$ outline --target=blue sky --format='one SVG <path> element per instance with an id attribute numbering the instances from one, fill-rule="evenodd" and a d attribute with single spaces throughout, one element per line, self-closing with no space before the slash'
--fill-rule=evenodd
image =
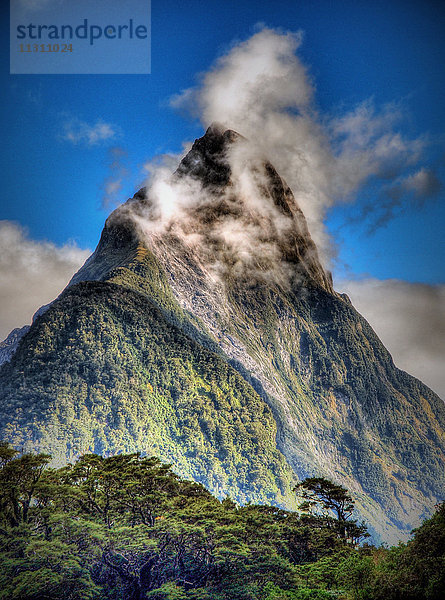
<path id="1" fill-rule="evenodd" d="M 203 122 L 171 107 L 169 98 L 197 84 L 199 74 L 207 72 L 216 59 L 266 26 L 281 31 L 303 31 L 303 40 L 297 52 L 300 62 L 306 66 L 315 95 L 314 103 L 321 121 L 353 113 L 356 107 L 368 102 L 376 116 L 384 113 L 390 103 L 397 118 L 392 130 L 407 140 L 423 142 L 418 163 L 398 166 L 392 181 L 390 171 L 385 175 L 372 173 L 350 196 L 348 202 L 336 202 L 324 212 L 324 221 L 337 249 L 333 275 L 339 279 L 393 279 L 436 286 L 444 283 L 445 163 L 445 68 L 445 9 L 442 2 L 401 0 L 356 2 L 345 0 L 242 1 L 152 0 L 151 75 L 9 75 L 9 15 L 7 7 L 2 8 L 2 50 L 1 55 L 3 148 L 1 153 L 2 189 L 0 218 L 26 228 L 20 235 L 29 242 L 53 244 L 53 251 L 71 242 L 81 249 L 94 249 L 110 207 L 102 208 L 105 187 L 119 179 L 122 185 L 113 200 L 125 201 L 144 181 L 143 165 L 157 155 L 170 152 L 180 154 L 183 143 L 203 134 Z M 420 189 L 413 178 L 422 171 L 426 178 Z M 39 0 L 13 0 L 34 3 Z"/>

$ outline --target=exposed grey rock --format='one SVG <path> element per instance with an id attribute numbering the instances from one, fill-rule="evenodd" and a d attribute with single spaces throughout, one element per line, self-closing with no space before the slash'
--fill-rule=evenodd
<path id="1" fill-rule="evenodd" d="M 0 365 L 4 364 L 4 363 L 9 361 L 16 350 L 20 341 L 27 332 L 31 326 L 26 325 L 21 328 L 16 328 L 8 335 L 6 339 L 0 342 Z"/>

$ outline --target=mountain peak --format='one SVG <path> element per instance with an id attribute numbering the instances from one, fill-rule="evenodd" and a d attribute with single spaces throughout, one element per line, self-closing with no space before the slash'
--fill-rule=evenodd
<path id="1" fill-rule="evenodd" d="M 304 215 L 300 209 L 290 188 L 266 157 L 262 156 L 242 135 L 215 122 L 211 124 L 203 136 L 196 140 L 175 171 L 173 178 L 182 194 L 181 182 L 188 178 L 197 181 L 202 190 L 188 204 L 186 219 L 188 233 L 199 234 L 213 254 L 212 259 L 220 265 L 225 262 L 223 270 L 226 274 L 227 257 L 239 272 L 251 279 L 274 282 L 297 282 L 309 285 L 317 285 L 332 293 L 332 282 L 329 274 L 325 272 L 319 260 L 317 249 L 310 235 Z M 175 228 L 182 227 L 177 222 Z"/>
<path id="2" fill-rule="evenodd" d="M 180 163 L 175 173 L 178 176 L 187 175 L 201 180 L 204 185 L 218 185 L 223 186 L 228 184 L 230 177 L 230 170 L 226 155 L 229 148 L 234 142 L 245 139 L 245 138 L 233 130 L 227 129 L 219 123 L 215 122 L 209 126 L 204 135 L 200 138 L 196 139 L 191 149 Z"/>
<path id="3" fill-rule="evenodd" d="M 165 211 L 165 198 L 156 186 L 141 189 L 126 203 L 114 211 L 107 220 L 101 240 L 93 258 L 73 279 L 71 284 L 81 281 L 94 264 L 96 277 L 97 257 L 104 255 L 108 257 L 106 263 L 115 267 L 126 247 L 133 247 L 137 238 L 168 265 L 174 260 L 179 265 L 184 265 L 184 256 L 188 257 L 186 262 L 197 264 L 211 281 L 244 283 L 249 286 L 259 283 L 273 286 L 278 284 L 288 289 L 302 286 L 319 287 L 330 293 L 334 293 L 330 274 L 325 271 L 319 259 L 316 246 L 310 235 L 305 218 L 290 188 L 268 160 L 260 155 L 242 135 L 217 123 L 212 123 L 203 136 L 196 140 L 173 174 L 162 183 L 161 190 L 167 190 L 168 205 Z M 105 274 L 101 266 L 101 279 Z"/>
<path id="4" fill-rule="evenodd" d="M 210 124 L 205 133 L 204 137 L 209 136 L 223 136 L 225 133 L 233 131 L 231 130 L 226 128 L 222 123 L 215 121 Z M 235 132 L 232 132 L 238 135 L 240 135 Z"/>
<path id="5" fill-rule="evenodd" d="M 268 160 L 238 134 L 214 123 L 194 144 L 173 175 L 163 176 L 108 217 L 99 245 L 62 295 L 36 320 L 0 372 L 0 436 L 27 451 L 37 447 L 67 461 L 84 451 L 156 453 L 186 476 L 202 482 L 222 497 L 229 494 L 240 502 L 270 500 L 278 504 L 291 502 L 294 472 L 300 478 L 319 474 L 356 491 L 360 514 L 383 540 L 399 539 L 417 525 L 417 519 L 443 498 L 443 476 L 445 411 L 443 402 L 419 381 L 396 369 L 390 356 L 369 325 L 344 298 L 336 294 L 320 262 L 303 215 L 289 187 Z"/>

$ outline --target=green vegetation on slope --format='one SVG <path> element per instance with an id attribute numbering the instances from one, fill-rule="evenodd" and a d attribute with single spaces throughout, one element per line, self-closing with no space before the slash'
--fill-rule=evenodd
<path id="1" fill-rule="evenodd" d="M 253 161 L 250 167 L 260 185 L 254 194 L 271 204 L 268 211 L 252 211 L 238 184 L 239 172 L 227 159 L 227 149 L 241 140 L 238 133 L 211 126 L 181 162 L 172 180 L 190 177 L 208 193 L 208 202 L 189 207 L 185 230 L 182 218 L 166 230 L 139 226 L 151 220 L 156 225 L 156 214 L 144 188 L 109 216 L 96 251 L 73 279 L 73 284 L 85 280 L 109 281 L 142 294 L 163 313 L 166 320 L 203 347 L 223 357 L 252 385 L 271 408 L 277 427 L 277 445 L 298 477 L 327 476 L 355 491 L 358 508 L 377 538 L 389 541 L 399 539 L 432 510 L 435 503 L 443 499 L 445 450 L 445 405 L 429 388 L 396 368 L 382 343 L 345 296 L 337 295 L 320 262 L 304 218 L 289 188 L 271 164 Z M 257 253 L 251 261 L 239 260 L 220 236 L 225 224 L 231 228 L 235 221 L 251 236 L 252 248 L 258 248 L 258 232 L 265 237 L 280 265 Z M 187 244 L 191 232 L 197 235 L 200 245 Z M 294 223 L 288 228 L 283 225 L 288 216 Z M 278 228 L 275 216 L 281 214 Z"/>
<path id="2" fill-rule="evenodd" d="M 356 491 L 359 510 L 370 526 L 376 539 L 394 540 L 405 534 L 443 498 L 445 449 L 445 410 L 443 402 L 421 382 L 396 368 L 389 354 L 366 321 L 361 317 L 346 298 L 327 291 L 314 282 L 283 289 L 272 283 L 254 283 L 240 279 L 226 280 L 224 290 L 213 296 L 199 262 L 187 248 L 167 236 L 160 242 L 140 241 L 125 206 L 109 217 L 96 253 L 74 279 L 101 279 L 140 292 L 159 308 L 167 321 L 202 346 L 220 355 L 234 366 L 270 406 L 278 429 L 278 447 L 299 478 L 315 475 L 331 477 Z M 137 202 L 130 205 L 137 211 Z"/>
<path id="3" fill-rule="evenodd" d="M 250 505 L 239 507 L 231 499 L 218 500 L 201 485 L 181 479 L 156 458 L 135 454 L 104 457 L 88 453 L 74 463 L 58 469 L 48 469 L 49 455 L 17 454 L 8 444 L 0 444 L 0 600 L 336 600 L 441 600 L 445 586 L 445 505 L 416 531 L 413 541 L 395 548 L 358 547 L 344 539 L 342 521 L 324 513 L 303 515 L 268 506 Z M 327 481 L 318 479 L 304 482 L 303 489 L 315 492 L 315 497 L 324 502 L 346 501 L 345 510 L 353 503 L 348 493 Z"/>
<path id="4" fill-rule="evenodd" d="M 269 408 L 246 381 L 221 358 L 198 344 L 165 320 L 162 312 L 140 294 L 115 284 L 96 282 L 84 282 L 69 288 L 31 328 L 12 360 L 0 370 L 2 436 L 16 446 L 49 452 L 60 465 L 89 450 L 103 454 L 140 451 L 174 462 L 177 472 L 202 483 L 220 496 L 230 493 L 239 502 L 267 500 L 289 505 L 294 475 L 276 446 L 276 425 Z"/>
<path id="5" fill-rule="evenodd" d="M 276 396 L 272 390 L 269 400 L 278 424 L 279 447 L 300 478 L 322 474 L 331 478 L 334 472 L 337 481 L 360 492 L 357 499 L 361 514 L 380 535 L 380 539 L 390 539 L 397 530 L 408 532 L 416 521 L 416 513 L 421 514 L 443 498 L 445 449 L 445 406 L 440 398 L 419 381 L 396 368 L 390 355 L 367 322 L 360 316 L 347 299 L 315 287 L 295 288 L 289 291 L 259 286 L 248 290 L 235 286 L 228 297 L 233 308 L 230 335 L 243 343 L 249 355 L 254 357 L 263 373 L 263 381 L 275 382 Z"/>

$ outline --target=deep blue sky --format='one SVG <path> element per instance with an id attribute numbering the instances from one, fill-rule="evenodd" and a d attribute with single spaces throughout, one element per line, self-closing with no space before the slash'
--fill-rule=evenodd
<path id="1" fill-rule="evenodd" d="M 2 192 L 0 218 L 15 221 L 27 227 L 32 238 L 62 244 L 71 238 L 81 247 L 95 248 L 107 211 L 100 208 L 104 185 L 110 174 L 110 148 L 117 146 L 127 153 L 122 161 L 126 169 L 122 200 L 133 194 L 143 180 L 141 164 L 160 153 L 181 151 L 181 142 L 202 136 L 202 125 L 170 109 L 167 98 L 196 83 L 197 74 L 204 71 L 236 40 L 243 40 L 252 35 L 258 22 L 273 28 L 304 32 L 304 42 L 298 53 L 315 81 L 318 105 L 322 111 L 348 109 L 371 97 L 377 106 L 390 102 L 402 102 L 408 116 L 403 125 L 403 133 L 410 136 L 429 135 L 430 143 L 423 164 L 434 170 L 441 181 L 445 179 L 445 68 L 445 13 L 443 2 L 398 0 L 357 2 L 340 0 L 246 1 L 152 0 L 152 75 L 9 75 L 9 20 L 7 8 L 3 8 L 1 65 L 3 145 L 1 155 Z M 339 245 L 341 260 L 349 265 L 353 273 L 431 283 L 444 282 L 445 191 L 419 205 L 403 206 L 388 223 L 369 234 L 369 224 L 361 216 L 362 206 L 373 201 L 372 181 L 353 204 L 333 208 L 327 222 Z M 98 145 L 73 144 L 63 139 L 64 125 L 68 120 L 93 124 L 99 121 L 112 124 L 119 135 Z"/>

